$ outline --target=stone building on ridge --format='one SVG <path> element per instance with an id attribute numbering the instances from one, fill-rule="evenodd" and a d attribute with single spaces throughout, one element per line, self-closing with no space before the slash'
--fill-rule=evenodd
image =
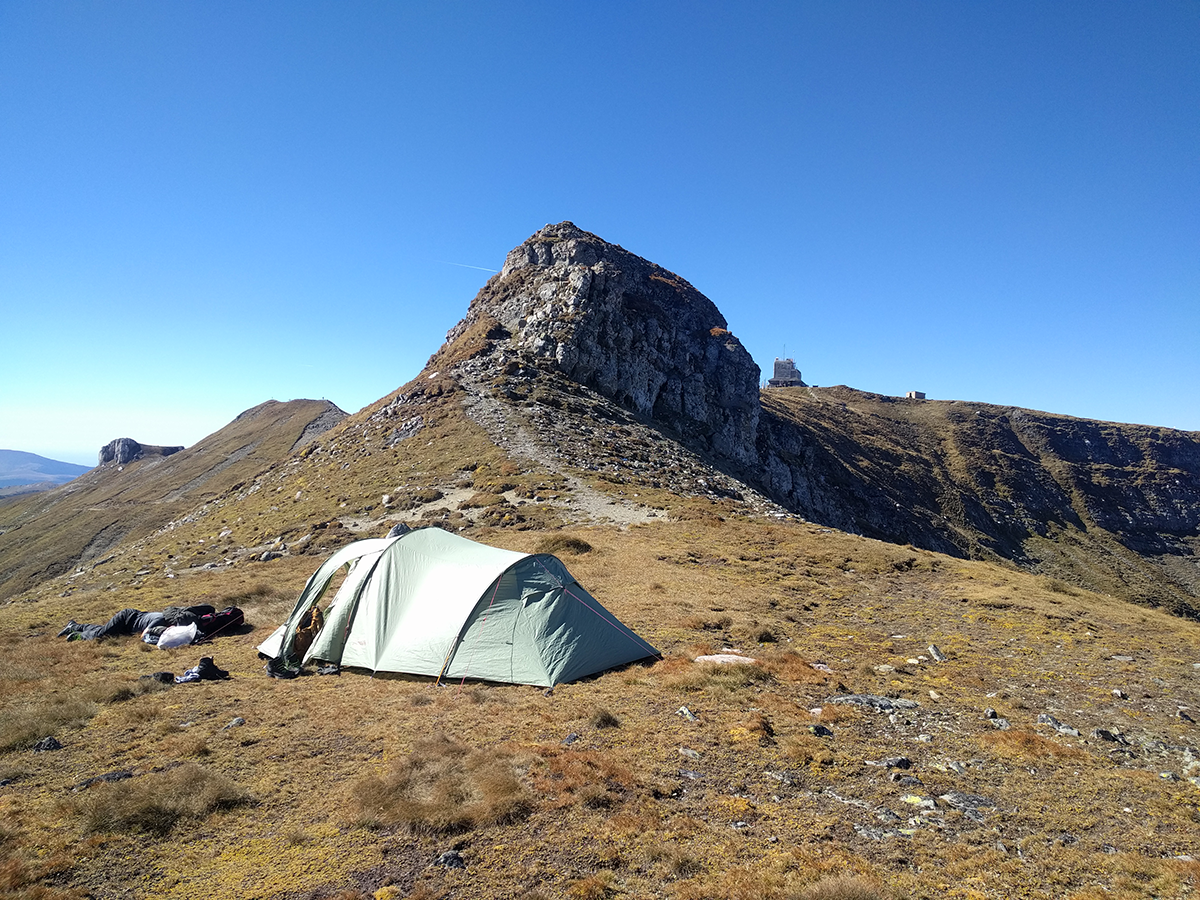
<path id="1" fill-rule="evenodd" d="M 784 359 L 776 358 L 774 362 L 774 374 L 767 382 L 767 387 L 785 387 L 806 386 L 801 379 L 801 372 L 795 367 L 793 359 L 789 358 Z"/>

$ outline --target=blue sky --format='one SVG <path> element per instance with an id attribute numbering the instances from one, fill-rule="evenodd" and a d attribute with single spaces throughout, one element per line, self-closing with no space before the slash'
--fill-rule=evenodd
<path id="1" fill-rule="evenodd" d="M 92 464 L 101 444 L 124 435 L 146 443 L 190 445 L 262 400 L 324 397 L 353 412 L 415 376 L 481 286 L 508 251 L 546 223 L 567 220 L 679 273 L 711 298 L 766 373 L 776 355 L 793 357 L 809 383 L 1022 406 L 1091 418 L 1200 429 L 1200 3 L 1187 2 L 501 3 L 3 1 L 0 20 L 0 447 Z"/>

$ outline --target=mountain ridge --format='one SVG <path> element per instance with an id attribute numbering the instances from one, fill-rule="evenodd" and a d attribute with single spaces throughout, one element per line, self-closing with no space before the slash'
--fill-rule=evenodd
<path id="1" fill-rule="evenodd" d="M 754 410 L 705 408 L 726 390 L 745 400 L 737 339 L 698 325 L 640 326 L 653 365 L 630 371 L 577 368 L 568 350 L 602 319 L 620 331 L 625 317 L 666 315 L 626 273 L 577 298 L 574 322 L 533 318 L 577 274 L 554 262 L 500 276 L 418 376 L 351 416 L 310 401 L 257 406 L 187 451 L 107 466 L 48 498 L 0 503 L 0 567 L 83 540 L 88 551 L 58 575 L 42 563 L 0 609 L 0 802 L 14 813 L 0 850 L 7 885 L 21 895 L 306 900 L 523 896 L 900 900 L 1191 896 L 1200 885 L 1200 731 L 1200 624 L 1115 598 L 1164 606 L 1167 560 L 1190 572 L 1195 557 L 1155 542 L 1189 539 L 1191 435 L 955 401 L 908 402 L 840 387 L 755 392 L 754 455 L 736 441 Z M 255 646 L 293 610 L 297 593 L 332 550 L 400 523 L 445 528 L 514 552 L 563 554 L 572 574 L 617 617 L 662 650 L 663 659 L 542 691 L 507 685 L 375 677 L 363 671 L 277 681 L 266 676 Z M 199 603 L 243 608 L 247 626 L 202 647 L 161 652 L 141 642 L 66 642 L 55 636 L 67 620 L 102 621 L 120 607 L 154 609 Z M 150 672 L 187 664 L 209 654 L 230 679 L 165 687 Z M 907 527 L 956 555 L 900 543 Z M 723 666 L 701 660 L 721 651 L 744 662 Z M 540 329 L 556 325 L 555 344 L 536 345 Z M 501 322 L 490 301 L 524 312 Z M 1070 581 L 1104 576 L 1101 593 Z"/>
<path id="2" fill-rule="evenodd" d="M 5 449 L 0 449 L 0 489 L 24 486 L 64 483 L 88 471 L 91 467 L 52 459 L 29 452 Z"/>
<path id="3" fill-rule="evenodd" d="M 0 504 L 0 597 L 8 596 L 101 558 L 124 541 L 145 536 L 275 462 L 281 456 L 298 449 L 345 414 L 327 401 L 296 400 L 283 403 L 271 400 L 245 411 L 223 428 L 186 449 L 143 446 L 130 439 L 117 439 L 101 450 L 101 464 L 71 482 L 40 494 L 17 497 Z"/>
<path id="4" fill-rule="evenodd" d="M 340 485 L 328 501 L 355 503 L 362 516 L 315 515 L 286 507 L 263 517 L 300 537 L 322 522 L 339 522 L 345 539 L 394 515 L 402 501 L 465 528 L 491 524 L 479 511 L 490 510 L 497 522 L 522 527 L 571 524 L 572 511 L 540 508 L 536 486 L 522 486 L 530 498 L 500 490 L 485 504 L 454 486 L 462 472 L 446 471 L 442 483 L 411 490 L 365 462 L 375 448 L 395 454 L 419 435 L 438 440 L 436 425 L 467 417 L 486 429 L 493 447 L 533 459 L 560 483 L 556 495 L 599 490 L 591 505 L 616 515 L 615 494 L 625 519 L 645 517 L 647 491 L 665 511 L 671 495 L 702 496 L 757 514 L 798 517 L 844 531 L 963 557 L 1002 561 L 1128 600 L 1196 618 L 1200 600 L 1200 434 L 1146 426 L 1122 425 L 965 401 L 917 401 L 834 387 L 759 388 L 759 371 L 714 304 L 675 274 L 566 222 L 541 229 L 507 255 L 502 271 L 489 279 L 417 378 L 345 420 L 315 418 L 283 454 L 248 483 L 261 488 L 270 471 L 293 470 L 297 481 Z M 201 467 L 169 497 L 180 503 L 206 475 Z M 268 535 L 261 533 L 225 552 L 232 559 L 262 545 Z M 5 584 L 5 536 L 0 533 L 0 593 L 34 583 Z M 265 405 L 242 413 L 230 426 L 249 430 Z M 421 493 L 438 492 L 443 505 L 424 508 Z M 220 503 L 239 503 L 231 481 Z M 346 441 L 355 442 L 354 463 L 344 462 Z"/>

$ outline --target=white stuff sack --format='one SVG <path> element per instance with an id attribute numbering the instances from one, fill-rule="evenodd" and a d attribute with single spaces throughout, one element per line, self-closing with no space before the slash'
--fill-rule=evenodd
<path id="1" fill-rule="evenodd" d="M 194 642 L 198 633 L 198 626 L 194 623 L 189 625 L 176 625 L 166 628 L 160 636 L 157 645 L 161 649 L 171 649 L 188 645 Z"/>

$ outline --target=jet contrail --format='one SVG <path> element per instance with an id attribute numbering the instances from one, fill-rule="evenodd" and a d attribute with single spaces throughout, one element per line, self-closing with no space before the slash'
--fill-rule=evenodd
<path id="1" fill-rule="evenodd" d="M 498 271 L 494 269 L 472 265 L 441 261 L 443 264 L 486 271 L 492 272 L 494 273 Z"/>

